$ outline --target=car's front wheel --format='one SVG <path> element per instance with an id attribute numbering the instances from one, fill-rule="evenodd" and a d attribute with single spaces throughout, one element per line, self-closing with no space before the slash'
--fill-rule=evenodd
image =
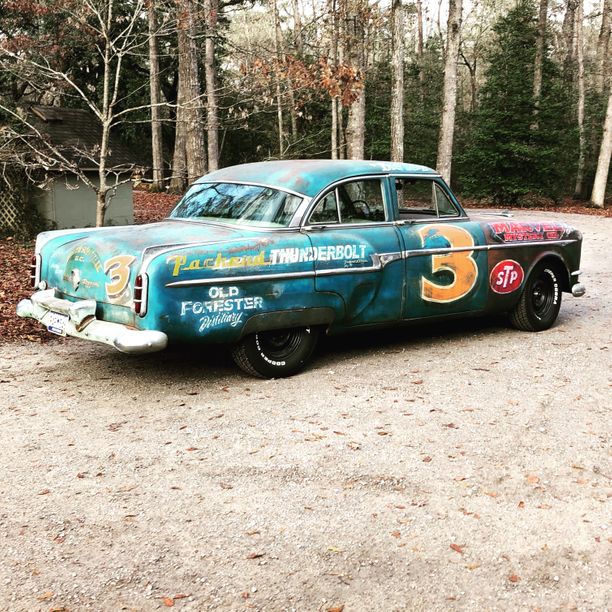
<path id="1" fill-rule="evenodd" d="M 528 278 L 518 303 L 510 313 L 510 320 L 513 326 L 523 331 L 542 331 L 551 327 L 557 319 L 561 304 L 561 287 L 559 275 L 556 267 L 548 262 L 544 262 L 536 265 Z"/>
<path id="2" fill-rule="evenodd" d="M 312 354 L 316 345 L 318 337 L 318 329 L 314 327 L 302 327 L 289 329 L 259 332 L 246 336 L 233 348 L 232 355 L 237 365 L 250 375 L 266 378 L 277 378 L 290 376 L 298 372 L 305 366 Z"/>

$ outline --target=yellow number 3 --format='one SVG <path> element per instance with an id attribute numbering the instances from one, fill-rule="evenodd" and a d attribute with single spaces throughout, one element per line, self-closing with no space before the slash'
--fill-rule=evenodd
<path id="1" fill-rule="evenodd" d="M 465 250 L 432 255 L 432 271 L 434 275 L 442 270 L 449 271 L 453 277 L 453 281 L 449 284 L 441 285 L 422 277 L 421 282 L 421 295 L 423 300 L 440 303 L 449 303 L 460 299 L 468 294 L 475 285 L 478 275 L 478 267 L 472 256 L 474 251 L 468 248 L 474 246 L 474 241 L 472 235 L 464 229 L 459 227 L 441 224 L 427 225 L 418 230 L 423 247 L 427 238 L 433 235 L 444 237 L 449 243 L 451 249 L 460 248 Z"/>
<path id="2" fill-rule="evenodd" d="M 110 278 L 110 282 L 106 283 L 106 291 L 109 299 L 113 300 L 119 298 L 126 288 L 129 280 L 130 271 L 130 267 L 136 258 L 128 255 L 119 255 L 107 260 L 104 265 L 104 271 Z"/>

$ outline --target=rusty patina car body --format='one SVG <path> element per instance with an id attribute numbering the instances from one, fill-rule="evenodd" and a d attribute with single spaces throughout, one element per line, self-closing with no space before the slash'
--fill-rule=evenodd
<path id="1" fill-rule="evenodd" d="M 468 216 L 441 177 L 429 167 L 383 162 L 311 160 L 255 163 L 222 169 L 202 177 L 190 189 L 167 220 L 149 225 L 45 232 L 38 236 L 32 278 L 36 292 L 17 306 L 19 315 L 37 319 L 52 332 L 106 343 L 128 354 L 163 350 L 169 342 L 232 343 L 236 361 L 245 371 L 262 376 L 284 376 L 298 371 L 309 358 L 319 333 L 334 333 L 371 326 L 506 311 L 516 327 L 537 332 L 552 326 L 558 314 L 562 291 L 582 295 L 585 289 L 578 281 L 582 237 L 578 230 L 560 222 L 522 222 L 503 215 Z"/>

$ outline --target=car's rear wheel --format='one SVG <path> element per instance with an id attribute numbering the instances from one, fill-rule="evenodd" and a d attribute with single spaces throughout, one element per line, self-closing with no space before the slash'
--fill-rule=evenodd
<path id="1" fill-rule="evenodd" d="M 510 320 L 513 326 L 523 331 L 542 331 L 551 327 L 556 320 L 560 309 L 562 296 L 559 273 L 557 267 L 546 261 L 536 265 L 526 281 L 525 286 L 518 303 L 510 313 Z"/>
<path id="2" fill-rule="evenodd" d="M 305 366 L 312 354 L 316 345 L 318 337 L 318 329 L 314 327 L 302 327 L 289 329 L 259 332 L 246 336 L 233 348 L 232 355 L 237 365 L 246 372 L 254 376 L 266 378 L 277 378 L 290 376 L 298 372 Z"/>

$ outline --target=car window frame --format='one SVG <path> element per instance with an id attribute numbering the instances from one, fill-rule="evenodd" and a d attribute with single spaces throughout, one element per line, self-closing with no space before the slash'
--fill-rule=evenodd
<path id="1" fill-rule="evenodd" d="M 406 174 L 394 173 L 388 175 L 389 183 L 389 187 L 392 193 L 393 206 L 397 221 L 401 224 L 414 224 L 438 222 L 453 222 L 469 220 L 469 217 L 444 180 L 439 175 L 429 174 Z M 440 216 L 436 199 L 436 215 L 412 219 L 400 219 L 397 192 L 395 185 L 395 179 L 405 179 L 428 180 L 439 187 L 459 214 L 455 216 Z"/>

